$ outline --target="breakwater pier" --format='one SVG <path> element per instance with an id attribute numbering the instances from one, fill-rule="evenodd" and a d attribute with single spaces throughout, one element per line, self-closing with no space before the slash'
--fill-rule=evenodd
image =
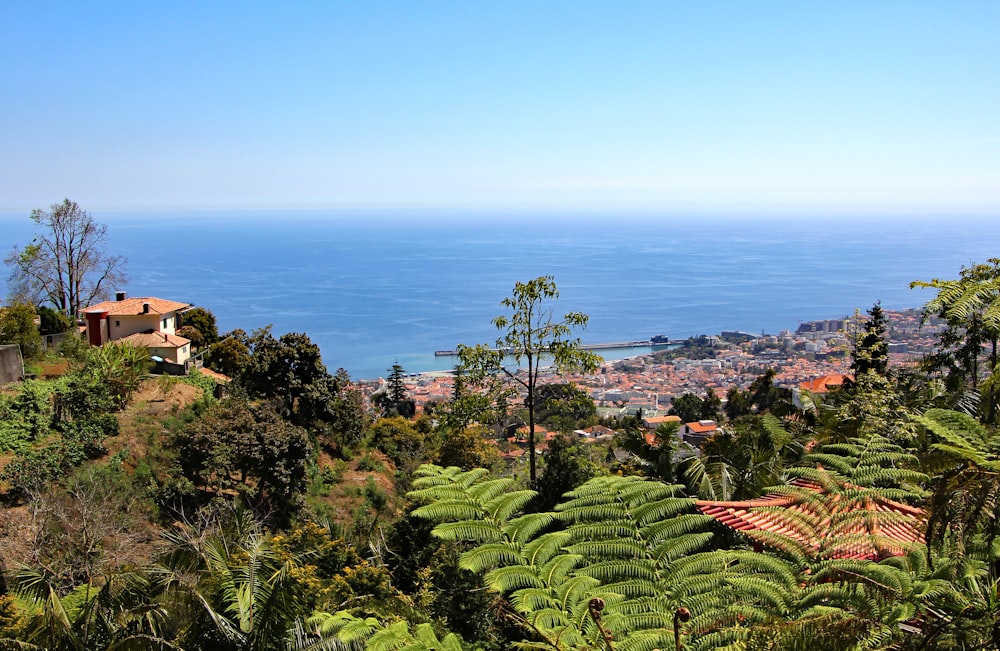
<path id="1" fill-rule="evenodd" d="M 666 335 L 655 335 L 649 339 L 598 343 L 582 343 L 579 347 L 585 350 L 595 350 L 618 349 L 668 346 L 682 342 L 672 342 Z M 436 357 L 458 356 L 458 349 L 451 350 L 440 350 L 434 352 Z"/>

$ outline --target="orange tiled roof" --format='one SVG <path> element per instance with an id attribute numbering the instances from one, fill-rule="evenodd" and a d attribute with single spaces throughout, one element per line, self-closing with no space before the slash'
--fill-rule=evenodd
<path id="1" fill-rule="evenodd" d="M 132 316 L 146 313 L 144 305 L 149 304 L 148 314 L 164 314 L 181 310 L 190 307 L 191 304 L 153 297 L 134 297 L 124 299 L 120 301 L 106 301 L 84 308 L 83 312 L 107 311 L 109 315 L 122 316 Z"/>
<path id="2" fill-rule="evenodd" d="M 922 527 L 924 513 L 921 509 L 871 495 L 860 504 L 855 501 L 845 501 L 851 508 L 863 508 L 874 513 L 893 514 L 884 518 L 873 518 L 866 527 L 857 520 L 850 520 L 850 530 L 823 532 L 825 546 L 823 553 L 825 557 L 876 560 L 890 556 L 901 556 L 914 544 L 923 542 Z M 820 527 L 832 525 L 827 515 L 815 513 L 808 503 L 793 495 L 775 493 L 751 500 L 724 502 L 699 500 L 695 503 L 699 511 L 714 518 L 725 526 L 744 533 L 758 542 L 767 542 L 755 533 L 766 532 L 792 538 L 818 554 L 821 544 L 819 533 L 811 535 L 797 525 L 794 516 L 783 513 L 783 509 L 794 513 L 820 516 Z M 833 515 L 841 509 L 841 495 L 829 496 L 834 503 L 830 510 Z M 803 481 L 792 484 L 816 492 L 824 492 L 816 485 Z"/>
<path id="3" fill-rule="evenodd" d="M 582 431 L 588 434 L 596 436 L 607 435 L 612 435 L 616 432 L 611 429 L 601 425 L 595 425 L 586 428 Z"/>
<path id="4" fill-rule="evenodd" d="M 706 433 L 714 431 L 718 429 L 718 425 L 714 421 L 712 422 L 703 424 L 696 421 L 697 422 L 686 423 L 685 425 L 689 431 L 697 433 Z"/>
<path id="5" fill-rule="evenodd" d="M 800 383 L 798 388 L 814 393 L 826 393 L 832 388 L 842 386 L 846 380 L 851 379 L 850 377 L 842 374 L 830 374 L 824 376 Z"/>
<path id="6" fill-rule="evenodd" d="M 190 340 L 176 335 L 168 334 L 156 331 L 148 331 L 140 333 L 136 333 L 119 339 L 137 346 L 165 348 L 179 348 L 190 343 Z"/>
<path id="7" fill-rule="evenodd" d="M 668 415 L 664 416 L 660 416 L 656 417 L 644 418 L 644 422 L 649 426 L 656 426 L 665 423 L 680 423 L 681 420 L 679 416 L 675 415 Z"/>

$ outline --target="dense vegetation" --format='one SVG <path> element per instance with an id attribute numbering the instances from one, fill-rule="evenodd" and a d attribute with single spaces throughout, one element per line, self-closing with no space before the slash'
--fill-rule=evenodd
<path id="1" fill-rule="evenodd" d="M 939 292 L 926 311 L 948 323 L 937 350 L 918 368 L 889 366 L 884 315 L 875 304 L 853 350 L 855 379 L 837 393 L 792 399 L 766 372 L 744 392 L 677 399 L 674 411 L 687 418 L 716 417 L 724 426 L 697 451 L 664 425 L 648 436 L 637 417 L 611 423 L 618 433 L 610 442 L 585 442 L 571 433 L 599 420 L 585 394 L 572 385 L 515 381 L 481 367 L 460 377 L 451 401 L 415 415 L 397 364 L 384 391 L 368 402 L 343 370 L 331 374 L 307 334 L 217 333 L 211 313 L 202 309 L 188 325 L 215 368 L 233 376 L 223 399 L 214 397 L 215 382 L 203 376 L 150 378 L 143 351 L 116 344 L 92 349 L 70 343 L 58 358 L 66 372 L 8 387 L 0 395 L 0 429 L 4 582 L 0 599 L 0 649 L 591 649 L 1000 649 L 1000 448 L 996 341 L 1000 338 L 1000 260 L 962 270 L 959 280 L 927 282 Z M 696 508 L 697 500 L 746 500 L 779 493 L 797 508 L 766 510 L 781 527 L 745 534 L 726 529 Z M 500 459 L 514 428 L 535 421 L 563 434 L 546 442 L 534 481 L 525 461 Z M 890 501 L 924 509 L 923 541 L 900 543 L 884 535 L 902 522 L 899 512 L 869 508 Z M 869 558 L 850 557 L 844 549 L 874 549 Z M 11 326 L 8 337 L 27 337 L 24 328 Z M 34 364 L 53 363 L 38 352 Z"/>

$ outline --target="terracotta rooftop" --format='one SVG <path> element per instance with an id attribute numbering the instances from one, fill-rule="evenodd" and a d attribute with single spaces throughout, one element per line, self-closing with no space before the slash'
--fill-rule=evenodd
<path id="1" fill-rule="evenodd" d="M 789 538 L 826 558 L 838 558 L 879 560 L 886 557 L 904 555 L 914 544 L 923 543 L 922 526 L 925 514 L 921 509 L 875 496 L 866 496 L 864 500 L 841 499 L 843 495 L 827 495 L 827 509 L 817 509 L 807 501 L 794 494 L 773 493 L 754 500 L 724 502 L 699 500 L 695 503 L 699 511 L 713 517 L 725 526 L 744 533 L 757 543 L 774 544 L 763 532 Z M 850 511 L 862 508 L 874 514 L 884 515 L 863 520 L 856 518 L 836 518 L 837 513 L 846 513 L 842 505 L 847 505 Z M 819 486 L 806 481 L 796 481 L 792 486 L 818 493 L 823 493 Z M 815 523 L 815 529 L 802 525 L 803 521 Z"/>
<path id="2" fill-rule="evenodd" d="M 112 301 L 106 301 L 84 308 L 83 312 L 90 312 L 107 311 L 109 315 L 122 316 L 128 316 L 141 315 L 147 313 L 160 315 L 185 309 L 191 307 L 191 304 L 153 297 L 135 297 Z M 148 312 L 145 308 L 145 304 L 149 306 Z"/>
<path id="3" fill-rule="evenodd" d="M 654 428 L 659 425 L 665 423 L 675 423 L 680 424 L 681 420 L 679 416 L 675 415 L 667 415 L 665 416 L 661 416 L 645 418 L 643 420 L 646 427 L 652 427 Z"/>
<path id="4" fill-rule="evenodd" d="M 124 341 L 137 346 L 165 348 L 179 348 L 190 343 L 190 340 L 180 336 L 168 334 L 156 331 L 148 331 L 140 333 L 135 333 L 119 340 Z"/>
<path id="5" fill-rule="evenodd" d="M 591 436 L 613 435 L 615 431 L 611 429 L 601 425 L 594 425 L 578 431 Z"/>
<path id="6" fill-rule="evenodd" d="M 844 384 L 845 380 L 850 379 L 850 377 L 842 374 L 829 374 L 799 384 L 799 388 L 815 394 L 826 393 L 833 387 L 839 388 Z"/>

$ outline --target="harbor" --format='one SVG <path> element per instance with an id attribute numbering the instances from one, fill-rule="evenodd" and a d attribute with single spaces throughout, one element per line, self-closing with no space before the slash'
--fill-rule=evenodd
<path id="1" fill-rule="evenodd" d="M 654 335 L 653 337 L 643 340 L 636 340 L 616 342 L 594 343 L 583 343 L 578 347 L 584 350 L 599 350 L 664 347 L 681 343 L 680 341 L 674 342 L 670 341 L 666 335 Z M 456 348 L 451 350 L 439 350 L 434 353 L 436 357 L 445 357 L 458 356 L 459 352 Z M 508 349 L 503 352 L 512 352 Z M 499 349 L 492 349 L 496 351 Z"/>

